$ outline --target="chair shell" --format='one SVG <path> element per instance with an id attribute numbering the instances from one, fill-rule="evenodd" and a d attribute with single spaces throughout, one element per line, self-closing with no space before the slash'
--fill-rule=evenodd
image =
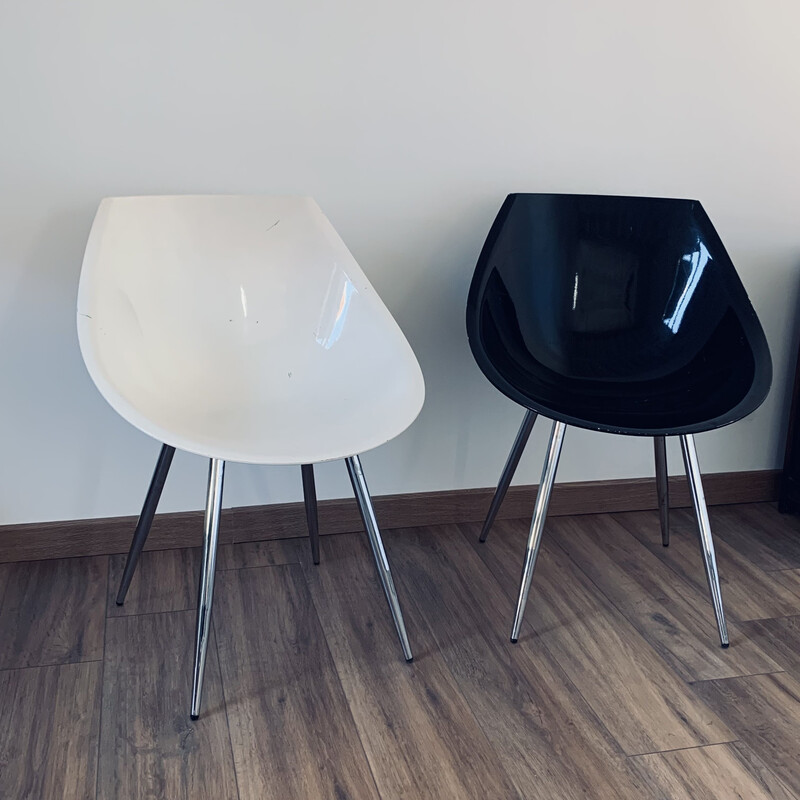
<path id="1" fill-rule="evenodd" d="M 130 423 L 161 442 L 204 456 L 249 463 L 304 464 L 346 457 L 374 448 L 397 436 L 417 417 L 424 399 L 424 382 L 417 360 L 395 321 L 326 217 L 311 198 L 239 196 L 108 197 L 100 204 L 85 251 L 78 296 L 78 333 L 82 355 L 94 383 L 111 406 Z"/>
<path id="2" fill-rule="evenodd" d="M 771 382 L 771 361 L 764 333 L 729 256 L 701 204 L 694 200 L 584 195 L 512 194 L 504 202 L 481 252 L 470 289 L 467 310 L 467 334 L 476 361 L 489 380 L 512 400 L 549 418 L 581 427 L 616 433 L 651 436 L 698 432 L 723 426 L 750 414 L 764 401 Z"/>

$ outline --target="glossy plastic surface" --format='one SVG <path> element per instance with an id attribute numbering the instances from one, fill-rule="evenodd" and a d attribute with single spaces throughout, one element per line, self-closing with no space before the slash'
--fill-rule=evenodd
<path id="1" fill-rule="evenodd" d="M 88 241 L 80 279 L 77 322 L 81 350 L 92 379 L 111 406 L 138 429 L 169 445 L 208 457 L 252 463 L 303 464 L 350 456 L 380 445 L 402 432 L 417 416 L 424 400 L 424 383 L 417 360 L 400 329 L 325 216 L 311 198 L 235 196 L 114 197 L 101 202 Z"/>
<path id="2" fill-rule="evenodd" d="M 722 242 L 699 202 L 690 200 L 605 196 L 518 194 L 507 197 L 492 227 L 477 264 L 468 299 L 467 330 L 473 354 L 488 379 L 511 399 L 552 419 L 587 428 L 611 432 L 644 435 L 691 433 L 720 427 L 753 412 L 767 396 L 771 381 L 771 361 L 764 333 Z"/>

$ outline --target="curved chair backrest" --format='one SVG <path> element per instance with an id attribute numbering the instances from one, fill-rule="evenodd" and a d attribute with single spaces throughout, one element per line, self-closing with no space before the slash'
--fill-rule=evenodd
<path id="1" fill-rule="evenodd" d="M 765 398 L 771 382 L 771 362 L 764 333 L 723 244 L 699 202 L 691 200 L 586 195 L 516 194 L 507 197 L 483 247 L 470 288 L 467 310 L 467 331 L 475 360 L 492 383 L 513 400 L 552 419 L 596 430 L 643 435 L 691 433 L 727 425 L 755 410 Z"/>
<path id="2" fill-rule="evenodd" d="M 111 406 L 137 428 L 167 444 L 212 458 L 271 464 L 311 463 L 354 455 L 386 442 L 404 430 L 417 417 L 425 395 L 420 368 L 407 341 L 343 242 L 312 199 L 295 197 L 215 196 L 112 197 L 101 202 L 86 247 L 78 294 L 78 329 L 81 351 L 92 379 Z"/>

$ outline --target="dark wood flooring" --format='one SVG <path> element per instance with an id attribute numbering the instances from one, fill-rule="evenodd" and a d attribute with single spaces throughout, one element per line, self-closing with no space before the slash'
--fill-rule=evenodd
<path id="1" fill-rule="evenodd" d="M 222 546 L 201 719 L 191 723 L 188 712 L 199 552 L 195 549 L 145 552 L 124 608 L 115 607 L 114 594 L 125 558 L 115 555 L 0 565 L 0 797 L 4 800 L 140 800 L 289 800 L 511 798 L 627 800 L 800 799 L 800 518 L 780 516 L 771 504 L 716 507 L 711 511 L 732 645 L 720 649 L 692 517 L 683 510 L 672 514 L 672 545 L 663 549 L 655 511 L 553 518 L 549 520 L 519 644 L 511 645 L 509 634 L 527 530 L 527 521 L 499 521 L 485 545 L 477 543 L 479 525 L 444 525 L 386 532 L 385 538 L 416 658 L 405 664 L 364 536 L 347 534 L 322 537 L 322 563 L 315 568 L 303 538 Z"/>

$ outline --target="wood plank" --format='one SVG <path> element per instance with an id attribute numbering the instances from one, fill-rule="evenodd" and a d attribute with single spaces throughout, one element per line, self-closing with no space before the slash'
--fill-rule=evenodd
<path id="1" fill-rule="evenodd" d="M 0 669 L 7 669 L 91 661 L 102 659 L 108 561 L 106 557 L 16 563 L 6 573 L 6 586 L 0 608 Z"/>
<path id="2" fill-rule="evenodd" d="M 192 610 L 109 619 L 103 687 L 103 703 L 98 798 L 168 798 L 178 800 L 238 800 L 237 790 L 216 652 L 213 637 L 209 647 L 204 689 L 203 710 L 199 721 L 192 722 L 189 716 L 195 615 Z"/>
<path id="3" fill-rule="evenodd" d="M 654 793 L 660 793 L 672 800 L 696 800 L 700 798 L 714 798 L 722 800 L 774 800 L 779 797 L 785 800 L 794 800 L 794 796 L 774 778 L 763 773 L 753 774 L 738 756 L 737 751 L 730 745 L 722 744 L 684 750 L 638 756 L 631 759 L 642 777 L 647 783 L 649 798 Z"/>
<path id="4" fill-rule="evenodd" d="M 119 555 L 110 556 L 109 580 L 107 606 L 109 617 L 114 617 L 195 609 L 197 605 L 201 552 L 201 548 L 184 548 L 164 551 L 147 551 L 142 553 L 123 606 L 117 606 L 115 601 L 127 556 Z"/>
<path id="5" fill-rule="evenodd" d="M 800 521 L 796 516 L 779 513 L 773 503 L 754 503 L 738 506 L 734 509 L 720 509 L 717 515 L 717 522 L 719 533 L 736 551 L 759 567 L 767 571 L 772 570 L 791 569 L 800 567 Z"/>
<path id="6" fill-rule="evenodd" d="M 560 548 L 549 542 L 546 530 L 525 616 L 527 628 L 521 635 L 548 649 L 625 752 L 630 755 L 731 741 L 735 738 L 718 717 L 695 698 L 685 684 L 675 676 L 629 622 L 605 599 L 591 582 Z M 515 600 L 527 536 L 527 525 L 521 522 L 501 522 L 496 524 L 488 543 L 478 544 L 479 525 L 462 526 L 465 536 L 491 569 L 509 597 Z"/>
<path id="7" fill-rule="evenodd" d="M 348 706 L 299 564 L 220 572 L 215 614 L 233 748 L 241 800 L 331 798 L 379 798 Z"/>
<path id="8" fill-rule="evenodd" d="M 791 593 L 800 597 L 800 569 L 788 569 L 786 570 L 778 570 L 769 572 L 768 577 L 784 588 L 789 590 Z"/>
<path id="9" fill-rule="evenodd" d="M 4 671 L 0 675 L 0 797 L 16 800 L 43 800 L 48 797 L 69 800 L 94 800 L 95 795 L 101 695 L 101 662 L 93 662 Z"/>
<path id="10" fill-rule="evenodd" d="M 761 646 L 765 651 L 769 652 L 782 668 L 793 673 L 795 677 L 800 678 L 800 616 L 774 618 L 741 623 L 748 637 Z"/>
<path id="11" fill-rule="evenodd" d="M 545 649 L 532 647 L 528 641 L 513 646 L 504 634 L 510 609 L 508 599 L 487 568 L 454 526 L 434 529 L 420 528 L 395 532 L 386 538 L 391 560 L 401 578 L 409 613 L 428 624 L 423 637 L 414 641 L 425 652 L 441 653 L 501 763 L 522 797 L 544 797 L 554 800 L 590 797 L 640 800 L 644 790 L 599 720 Z"/>
<path id="12" fill-rule="evenodd" d="M 609 515 L 588 516 L 556 518 L 548 522 L 548 534 L 583 571 L 661 656 L 673 670 L 686 681 L 742 676 L 780 670 L 779 665 L 732 623 L 728 625 L 732 647 L 721 649 L 712 605 L 707 592 L 701 592 L 688 584 L 639 542 Z"/>
<path id="13" fill-rule="evenodd" d="M 381 796 L 387 798 L 441 797 L 450 800 L 472 799 L 477 797 L 514 798 L 519 796 L 467 704 L 440 653 L 426 642 L 422 626 L 401 597 L 412 648 L 416 648 L 413 664 L 405 662 L 364 535 L 321 537 L 322 563 L 314 568 L 306 551 L 304 568 L 320 619 Z"/>
<path id="14" fill-rule="evenodd" d="M 137 517 L 127 517 L 17 524 L 0 526 L 0 563 L 18 561 L 124 553 L 128 551 Z M 461 523 L 483 521 L 495 488 L 481 488 L 379 496 L 373 499 L 378 519 L 384 529 L 422 525 Z M 656 508 L 654 480 L 650 478 L 556 484 L 549 509 L 551 515 L 615 512 Z M 277 504 L 223 509 L 220 536 L 220 544 L 308 536 L 303 503 Z M 777 498 L 779 471 L 756 471 L 704 475 L 705 492 L 708 504 L 769 501 Z M 200 510 L 156 515 L 145 549 L 156 550 L 199 546 L 202 542 L 203 514 Z M 354 500 L 347 498 L 319 502 L 320 532 L 324 534 L 355 532 L 361 531 L 361 520 Z M 500 511 L 500 519 L 530 517 L 537 486 L 512 486 Z M 690 502 L 684 479 L 670 478 L 672 506 L 688 506 Z"/>
<path id="15" fill-rule="evenodd" d="M 718 534 L 725 525 L 720 523 L 719 509 L 713 509 L 710 513 L 725 611 L 732 620 L 748 620 L 789 615 L 800 613 L 800 594 L 776 581 L 772 574 L 761 569 L 740 553 Z M 669 547 L 662 547 L 658 515 L 642 512 L 614 515 L 615 519 L 646 547 L 699 592 L 708 592 L 707 583 L 698 538 L 695 518 L 692 512 L 678 510 L 671 513 L 671 538 Z M 730 508 L 729 513 L 735 515 L 741 506 Z"/>
<path id="16" fill-rule="evenodd" d="M 301 546 L 310 547 L 308 542 L 298 538 L 252 542 L 247 542 L 223 546 L 219 548 L 217 570 L 228 570 L 283 565 L 295 563 L 300 563 L 300 556 L 296 549 Z"/>
<path id="17" fill-rule="evenodd" d="M 752 749 L 742 742 L 735 742 L 725 746 L 736 753 L 737 758 L 744 764 L 749 773 L 757 779 L 762 786 L 766 787 L 769 797 L 775 800 L 798 800 L 798 795 L 791 791 L 765 764 Z"/>
<path id="18" fill-rule="evenodd" d="M 800 681 L 786 673 L 696 683 L 692 686 L 695 692 L 722 717 L 743 743 L 753 750 L 767 766 L 795 793 L 800 793 Z"/>
<path id="19" fill-rule="evenodd" d="M 110 567 L 108 593 L 108 616 L 112 617 L 195 609 L 197 604 L 200 563 L 202 553 L 201 548 L 179 548 L 181 549 L 143 551 L 123 606 L 116 606 L 116 596 L 124 568 L 126 555 L 115 555 L 110 557 Z M 218 551 L 217 570 L 225 570 L 293 563 L 299 563 L 299 557 L 293 548 L 301 542 L 297 539 L 221 545 Z"/>

